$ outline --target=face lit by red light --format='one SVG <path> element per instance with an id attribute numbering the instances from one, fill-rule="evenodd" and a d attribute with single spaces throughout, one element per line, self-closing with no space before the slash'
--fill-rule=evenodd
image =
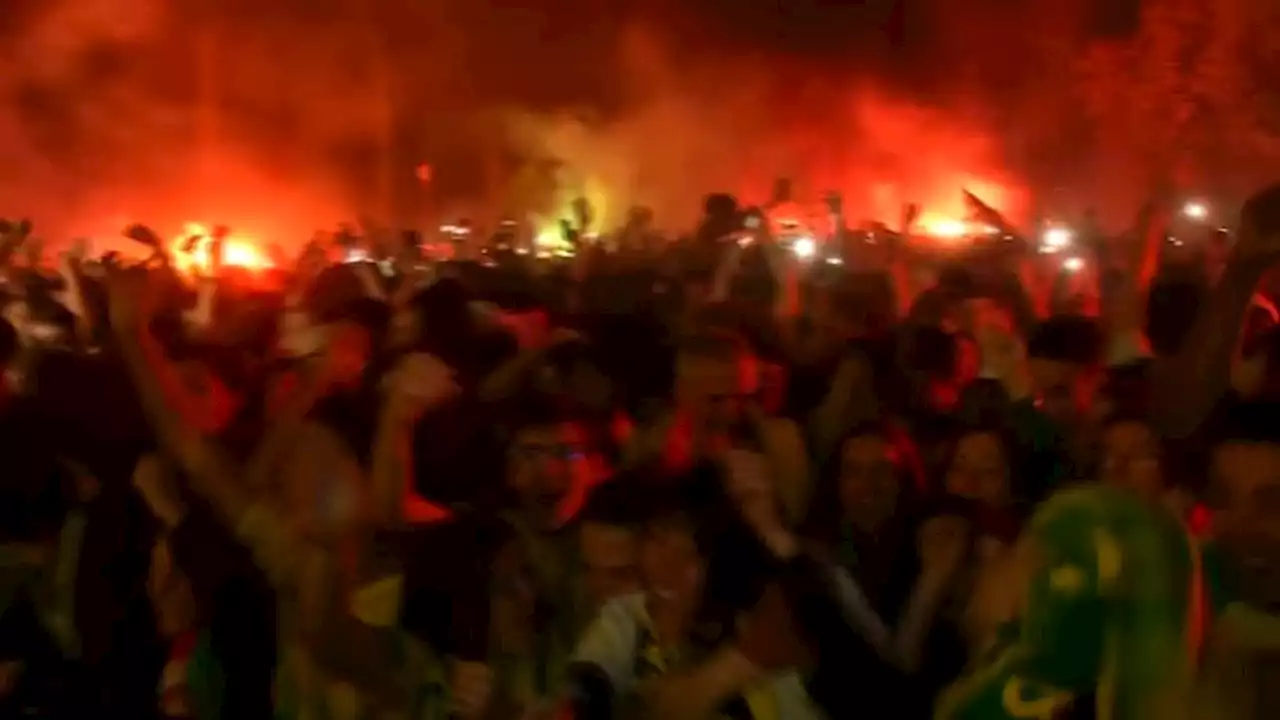
<path id="1" fill-rule="evenodd" d="M 562 520 L 562 511 L 575 492 L 585 487 L 590 481 L 591 471 L 584 434 L 581 428 L 571 422 L 556 425 L 532 426 L 519 431 L 508 450 L 507 480 L 509 487 L 518 495 L 529 520 L 542 529 L 555 528 Z"/>
<path id="2" fill-rule="evenodd" d="M 637 592 L 641 586 L 638 568 L 640 539 L 636 529 L 586 521 L 579 530 L 579 549 L 584 578 L 593 606 L 597 608 L 614 598 Z"/>
<path id="3" fill-rule="evenodd" d="M 707 561 L 700 553 L 693 531 L 692 520 L 681 517 L 669 517 L 652 522 L 644 530 L 640 546 L 640 568 L 650 613 L 657 617 L 678 618 L 686 622 L 690 619 L 697 602 L 702 593 Z"/>
<path id="4" fill-rule="evenodd" d="M 953 457 L 945 478 L 945 487 L 948 493 L 963 498 L 980 502 L 995 507 L 1003 507 L 1010 500 L 1010 471 L 1003 441 L 998 435 L 988 432 L 974 432 L 963 436 L 958 440 Z"/>
<path id="5" fill-rule="evenodd" d="M 1101 480 L 1105 483 L 1133 491 L 1152 501 L 1159 500 L 1164 489 L 1164 484 L 1160 466 L 1160 450 L 1157 437 L 1149 426 L 1136 421 L 1116 422 L 1107 428 L 1102 437 Z"/>
<path id="6" fill-rule="evenodd" d="M 873 531 L 892 516 L 897 506 L 900 489 L 893 448 L 880 434 L 866 434 L 847 439 L 841 449 L 841 456 L 838 492 L 843 518 L 864 530 Z"/>
<path id="7" fill-rule="evenodd" d="M 1076 428 L 1089 413 L 1095 400 L 1098 378 L 1096 373 L 1091 373 L 1088 369 L 1072 363 L 1044 358 L 1033 358 L 1029 364 L 1032 386 L 1039 410 L 1060 428 Z"/>
<path id="8" fill-rule="evenodd" d="M 685 413 L 696 432 L 713 434 L 727 431 L 739 421 L 750 403 L 758 396 L 759 378 L 753 363 L 744 358 L 739 358 L 692 354 L 682 354 L 678 360 L 676 372 L 677 398 L 681 411 Z"/>

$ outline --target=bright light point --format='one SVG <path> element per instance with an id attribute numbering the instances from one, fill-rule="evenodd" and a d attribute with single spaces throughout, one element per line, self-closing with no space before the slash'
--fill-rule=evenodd
<path id="1" fill-rule="evenodd" d="M 1046 250 L 1050 252 L 1054 252 L 1065 248 L 1071 244 L 1073 238 L 1073 234 L 1069 229 L 1061 227 L 1053 227 L 1046 230 L 1043 236 L 1043 244 Z"/>
<path id="2" fill-rule="evenodd" d="M 534 244 L 537 249 L 550 251 L 553 248 L 563 245 L 564 241 L 557 230 L 545 230 L 534 237 Z"/>
<path id="3" fill-rule="evenodd" d="M 270 265 L 253 246 L 239 241 L 232 240 L 225 245 L 223 251 L 223 261 L 225 265 L 254 269 L 266 268 Z"/>
<path id="4" fill-rule="evenodd" d="M 827 264 L 832 265 L 838 266 L 843 265 L 843 260 L 838 257 L 828 257 L 826 260 Z"/>
<path id="5" fill-rule="evenodd" d="M 816 245 L 813 239 L 808 237 L 803 237 L 795 240 L 792 250 L 798 258 L 805 259 L 812 258 L 816 251 Z"/>
<path id="6" fill-rule="evenodd" d="M 211 253 L 213 243 L 210 228 L 198 223 L 187 223 L 184 227 L 182 236 L 172 241 L 170 246 L 177 269 L 185 273 L 210 273 L 214 265 Z M 233 234 L 223 240 L 221 264 L 253 270 L 261 270 L 273 267 L 273 263 L 264 253 L 259 251 L 257 244 L 251 239 Z M 196 238 L 194 246 L 190 246 L 190 238 Z"/>
<path id="7" fill-rule="evenodd" d="M 1084 268 L 1084 259 L 1077 257 L 1072 257 L 1064 259 L 1063 263 L 1063 269 L 1072 272 L 1077 272 Z"/>
<path id="8" fill-rule="evenodd" d="M 1184 216 L 1190 219 L 1197 220 L 1203 220 L 1207 219 L 1209 212 L 1207 205 L 1198 201 L 1190 201 L 1184 205 L 1182 211 Z"/>
<path id="9" fill-rule="evenodd" d="M 969 229 L 966 223 L 959 220 L 944 218 L 934 220 L 923 223 L 926 234 L 941 238 L 960 238 L 967 235 Z"/>

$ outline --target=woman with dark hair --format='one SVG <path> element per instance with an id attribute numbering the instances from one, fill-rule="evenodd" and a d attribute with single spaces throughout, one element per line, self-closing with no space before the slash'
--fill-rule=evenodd
<path id="1" fill-rule="evenodd" d="M 959 430 L 946 445 L 936 491 L 923 498 L 915 509 L 908 542 L 914 575 L 909 581 L 908 593 L 897 615 L 897 643 L 907 667 L 916 673 L 916 714 L 926 713 L 934 695 L 955 679 L 991 633 L 1006 605 L 995 596 L 1020 527 L 1023 498 L 1020 488 L 1021 453 L 1011 435 L 997 423 L 971 425 Z"/>
<path id="2" fill-rule="evenodd" d="M 1031 498 L 1027 496 L 1028 483 L 1034 479 L 1024 476 L 1031 470 L 1020 445 L 1012 432 L 1000 423 L 984 422 L 963 427 L 957 430 L 945 448 L 940 481 L 937 486 L 943 493 L 970 501 L 992 521 L 1007 527 L 1000 533 L 1016 535 L 1018 518 Z"/>
<path id="3" fill-rule="evenodd" d="M 1105 484 L 1128 489 L 1152 501 L 1160 502 L 1169 488 L 1168 480 L 1165 470 L 1165 448 L 1158 434 L 1143 415 L 1126 412 L 1116 412 L 1105 418 L 1101 429 L 1099 470 L 1098 479 Z"/>
<path id="4" fill-rule="evenodd" d="M 1204 533 L 1208 520 L 1207 509 L 1196 502 L 1204 490 L 1203 473 L 1206 461 L 1202 448 L 1177 445 L 1162 437 L 1145 412 L 1132 409 L 1118 409 L 1103 419 L 1100 431 L 1098 481 L 1102 484 L 1125 490 L 1152 506 L 1168 511 L 1194 534 Z"/>
<path id="5" fill-rule="evenodd" d="M 909 516 L 921 493 L 923 480 L 914 446 L 903 432 L 888 424 L 871 423 L 861 425 L 846 434 L 838 445 L 838 452 L 822 467 L 806 526 L 806 535 L 827 548 L 844 568 L 858 580 L 881 616 L 891 621 L 896 617 L 916 570 L 912 549 L 913 528 Z"/>
<path id="6" fill-rule="evenodd" d="M 916 522 L 913 516 L 920 499 L 923 482 L 919 461 L 910 438 L 892 425 L 867 422 L 846 433 L 819 474 L 805 532 L 861 589 L 871 610 L 889 627 L 897 626 L 920 568 L 915 549 Z M 885 707 L 902 702 L 894 697 L 904 691 L 902 668 L 878 651 L 872 642 L 844 642 L 836 663 L 830 654 L 819 663 L 809 682 L 810 691 L 825 701 L 842 695 L 850 677 L 857 677 L 874 696 L 862 699 Z"/>

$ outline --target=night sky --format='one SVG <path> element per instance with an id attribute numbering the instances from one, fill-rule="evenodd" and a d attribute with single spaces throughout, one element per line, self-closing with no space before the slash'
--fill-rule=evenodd
<path id="1" fill-rule="evenodd" d="M 1026 18 L 1075 16 L 1084 34 L 1091 37 L 1124 36 L 1136 29 L 1140 0 L 848 0 L 695 0 L 691 2 L 637 3 L 659 14 L 678 26 L 699 28 L 726 49 L 802 57 L 834 65 L 854 62 L 893 72 L 895 67 L 926 63 L 949 28 L 971 24 L 988 24 L 1017 35 Z"/>

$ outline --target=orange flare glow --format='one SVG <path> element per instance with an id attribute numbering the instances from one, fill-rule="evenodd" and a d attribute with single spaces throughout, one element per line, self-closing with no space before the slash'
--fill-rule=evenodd
<path id="1" fill-rule="evenodd" d="M 969 224 L 961 220 L 944 217 L 925 217 L 918 222 L 923 234 L 936 238 L 950 240 L 961 239 L 969 234 Z"/>
<path id="2" fill-rule="evenodd" d="M 983 223 L 928 213 L 926 213 L 916 222 L 916 228 L 920 234 L 940 241 L 956 242 L 982 235 L 992 235 L 998 233 L 998 229 Z"/>
<path id="3" fill-rule="evenodd" d="M 170 244 L 175 264 L 180 271 L 189 274 L 206 274 L 212 271 L 213 266 L 211 230 L 200 223 L 189 223 L 184 226 L 184 233 Z M 233 234 L 224 241 L 222 252 L 221 264 L 259 271 L 273 267 L 272 261 L 258 249 L 257 243 L 250 239 Z M 192 238 L 197 238 L 192 249 L 188 250 L 187 246 Z"/>

